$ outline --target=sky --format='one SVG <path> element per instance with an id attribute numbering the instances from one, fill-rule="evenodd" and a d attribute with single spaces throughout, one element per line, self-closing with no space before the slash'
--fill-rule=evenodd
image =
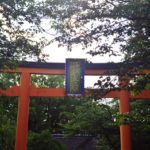
<path id="1" fill-rule="evenodd" d="M 67 58 L 71 58 L 80 59 L 80 58 L 84 59 L 93 63 L 100 63 L 115 62 L 119 62 L 123 59 L 123 55 L 119 56 L 110 56 L 112 57 L 106 56 L 96 56 L 92 57 L 91 55 L 87 54 L 87 51 L 89 50 L 82 50 L 81 46 L 76 46 L 72 49 L 71 53 L 69 50 L 68 52 L 66 47 L 58 47 L 58 43 L 56 42 L 52 44 L 46 47 L 42 50 L 42 52 L 49 55 L 48 59 L 45 61 L 49 62 L 64 63 L 65 63 Z M 85 88 L 89 87 L 93 87 L 95 82 L 97 81 L 99 77 L 97 76 L 85 76 Z M 56 32 L 50 29 L 49 26 L 49 22 L 47 21 L 42 21 L 44 22 L 43 25 L 44 28 L 50 31 L 51 34 L 45 34 L 46 38 L 51 39 L 53 39 L 55 36 Z M 114 49 L 115 51 L 119 51 L 119 45 L 115 45 Z"/>
<path id="2" fill-rule="evenodd" d="M 81 46 L 76 46 L 72 49 L 71 53 L 69 50 L 68 52 L 66 47 L 58 47 L 58 43 L 56 42 L 48 46 L 43 49 L 42 48 L 42 53 L 50 55 L 49 56 L 46 60 L 46 62 L 64 63 L 66 62 L 66 59 L 70 58 L 79 59 L 81 58 L 93 63 L 100 63 L 115 62 L 119 62 L 123 59 L 123 55 L 121 56 L 115 57 L 117 56 L 111 56 L 111 57 L 104 55 L 106 56 L 96 56 L 92 57 L 91 55 L 87 54 L 88 49 L 86 50 L 82 50 Z M 38 40 L 42 37 L 44 37 L 49 40 L 52 40 L 56 35 L 57 34 L 56 31 L 52 30 L 50 27 L 50 21 L 46 20 L 48 19 L 43 19 L 42 24 L 41 24 L 44 29 L 46 29 L 47 33 L 41 33 L 35 36 L 34 39 L 34 40 Z M 95 84 L 99 77 L 97 76 L 85 76 L 85 88 L 89 87 L 93 87 L 94 84 L 94 82 Z M 114 49 L 115 51 L 119 51 L 119 45 L 115 45 Z M 29 61 L 34 61 L 31 57 L 31 60 L 29 57 Z M 25 24 L 27 28 L 28 26 L 29 28 L 29 24 Z M 105 40 L 107 40 L 106 38 Z"/>
<path id="3" fill-rule="evenodd" d="M 49 56 L 47 60 L 49 62 L 58 62 L 65 63 L 66 59 L 69 58 L 82 58 L 88 60 L 86 61 L 90 61 L 94 63 L 102 63 L 113 62 L 111 61 L 116 62 L 120 62 L 123 57 L 124 56 L 110 56 L 112 57 L 106 56 L 96 56 L 92 57 L 91 55 L 87 54 L 87 50 L 81 50 L 83 49 L 79 46 L 73 48 L 71 52 L 66 50 L 68 49 L 64 47 L 58 47 L 57 43 L 55 43 L 51 45 L 46 47 L 43 49 L 43 53 L 48 54 Z M 119 50 L 119 47 L 116 46 L 115 49 Z"/>
<path id="4" fill-rule="evenodd" d="M 55 43 L 51 45 L 46 47 L 43 51 L 43 53 L 49 54 L 49 56 L 47 62 L 52 62 L 65 63 L 66 59 L 69 58 L 76 58 L 74 59 L 80 58 L 87 59 L 85 60 L 92 61 L 94 63 L 102 63 L 113 62 L 111 61 L 116 62 L 120 62 L 123 57 L 123 56 L 118 57 L 114 56 L 113 57 L 105 56 L 99 56 L 93 57 L 90 55 L 85 53 L 87 52 L 86 50 L 82 50 L 81 47 L 77 47 L 73 48 L 73 50 L 71 52 L 67 51 L 68 50 L 64 47 L 59 47 L 58 48 L 57 43 Z M 85 76 L 85 88 L 92 88 L 94 87 L 94 83 L 96 83 L 96 82 L 99 78 L 99 76 Z M 116 50 L 117 49 L 120 48 L 116 46 Z"/>
<path id="5" fill-rule="evenodd" d="M 87 54 L 86 54 L 88 50 L 82 50 L 81 46 L 75 46 L 70 53 L 67 49 L 66 47 L 58 47 L 58 43 L 54 43 L 50 45 L 43 49 L 43 53 L 49 54 L 48 60 L 46 61 L 51 62 L 60 62 L 65 63 L 66 59 L 69 58 L 83 58 L 94 63 L 99 63 L 114 62 L 120 62 L 123 57 L 123 56 L 118 57 L 114 56 L 115 57 L 103 56 L 97 56 L 92 57 L 91 55 Z M 48 32 L 43 34 L 40 36 L 44 36 L 48 39 L 52 39 L 58 34 L 57 31 L 53 30 L 50 25 L 51 21 L 46 19 L 43 19 L 41 25 L 41 26 Z M 115 45 L 114 50 L 117 51 L 115 50 L 119 51 L 119 45 Z M 109 40 L 107 39 L 102 39 L 105 40 Z"/>

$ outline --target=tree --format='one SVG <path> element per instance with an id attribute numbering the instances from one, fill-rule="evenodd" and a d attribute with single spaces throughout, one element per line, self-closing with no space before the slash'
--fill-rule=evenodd
<path id="1" fill-rule="evenodd" d="M 0 149 L 5 150 L 10 150 L 14 149 L 15 139 L 16 120 L 17 116 L 17 102 L 18 102 L 16 98 L 15 99 L 6 97 L 1 97 L 0 104 Z"/>
<path id="2" fill-rule="evenodd" d="M 15 139 L 16 124 L 17 118 L 18 99 L 19 98 L 13 97 L 8 97 L 5 95 L 4 95 L 0 97 L 0 149 L 5 150 L 10 150 L 14 149 Z M 10 86 L 17 85 L 18 83 L 18 78 L 20 77 L 15 75 L 17 74 L 12 74 L 2 73 L 4 74 L 0 74 L 0 77 L 3 88 L 12 87 Z"/>
<path id="3" fill-rule="evenodd" d="M 53 24 L 59 20 L 60 21 L 61 15 L 65 15 L 67 13 L 66 12 L 62 10 L 66 7 L 63 6 L 70 6 L 71 2 L 67 2 L 64 0 L 61 1 L 57 0 L 42 0 L 38 1 L 32 0 L 1 0 L 0 3 L 0 68 L 12 68 L 16 67 L 18 61 L 32 60 L 30 59 L 35 60 L 42 61 L 45 57 L 46 56 L 40 52 L 42 52 L 42 48 L 50 44 L 48 39 L 45 38 L 43 33 L 47 33 L 47 31 L 48 30 L 43 28 L 42 23 L 45 18 L 47 23 L 48 21 L 49 23 L 50 33 L 48 33 L 48 34 L 52 35 L 51 32 L 54 32 L 51 30 L 57 30 L 58 33 L 57 27 Z M 61 19 L 62 22 L 64 20 L 62 19 Z"/>
<path id="4" fill-rule="evenodd" d="M 129 68 L 129 63 L 139 62 L 149 60 L 149 13 L 149 0 L 133 0 L 135 1 L 117 0 L 112 1 L 110 0 L 92 0 L 88 1 L 80 0 L 68 0 L 70 1 L 62 0 L 49 0 L 37 2 L 28 0 L 24 1 L 19 0 L 15 1 L 8 0 L 6 1 L 1 1 L 0 5 L 1 7 L 1 25 L 0 23 L 1 29 L 1 65 L 11 67 L 14 62 L 18 60 L 23 60 L 30 56 L 38 56 L 40 59 L 40 52 L 41 48 L 49 43 L 44 41 L 38 42 L 34 39 L 36 32 L 45 31 L 40 27 L 41 19 L 47 17 L 50 21 L 50 27 L 58 32 L 54 40 L 59 41 L 59 45 L 66 45 L 70 51 L 73 44 L 81 44 L 85 48 L 91 49 L 88 53 L 92 55 L 92 56 L 99 55 L 103 56 L 104 54 L 109 55 L 118 55 L 118 52 L 114 50 L 116 44 L 119 44 L 121 51 L 125 54 L 125 58 L 124 62 L 125 66 L 122 67 L 118 66 L 118 68 L 125 68 L 124 71 L 125 73 Z M 140 69 L 144 67 L 145 68 L 150 66 L 145 62 L 140 65 Z M 139 63 L 135 69 L 139 68 Z"/>
<path id="5" fill-rule="evenodd" d="M 114 109 L 110 106 L 101 103 L 96 101 L 92 101 L 90 98 L 87 102 L 80 104 L 82 105 L 77 105 L 74 111 L 75 112 L 65 112 L 64 115 L 66 115 L 68 117 L 69 121 L 67 123 L 61 124 L 63 123 L 59 124 L 64 128 L 64 130 L 68 137 L 79 134 L 86 136 L 88 135 L 91 139 L 96 138 L 97 142 L 97 146 L 99 150 L 103 149 L 104 150 L 118 150 L 120 149 L 119 140 L 119 127 L 116 125 L 115 120 L 116 116 L 114 115 L 118 109 Z"/>
<path id="6" fill-rule="evenodd" d="M 45 144 L 50 146 L 46 148 L 49 148 L 53 146 L 56 149 L 64 149 L 64 146 L 57 140 L 53 138 L 51 134 L 63 133 L 63 129 L 57 124 L 60 123 L 64 123 L 68 122 L 68 118 L 62 114 L 64 113 L 62 112 L 68 112 L 73 113 L 77 105 L 80 105 L 86 101 L 84 99 L 76 98 L 77 99 L 69 98 L 38 98 L 32 97 L 31 99 L 30 97 L 29 118 L 29 122 L 28 127 L 29 131 L 28 140 L 28 149 L 37 149 L 37 147 L 43 149 L 45 149 Z M 17 118 L 18 102 L 18 98 L 4 96 L 0 98 L 0 134 L 0 149 L 5 150 L 10 150 L 14 148 L 15 140 L 15 133 Z M 64 76 L 54 76 L 32 75 L 31 78 L 31 84 L 41 88 L 43 87 L 52 88 L 60 88 L 64 87 Z M 3 73 L 0 77 L 4 88 L 10 87 L 14 85 L 19 85 L 19 79 L 20 77 L 15 74 L 11 74 Z"/>
<path id="7" fill-rule="evenodd" d="M 55 139 L 51 136 L 51 133 L 47 130 L 43 130 L 41 134 L 37 133 L 29 133 L 28 148 L 26 149 L 31 150 L 52 150 L 50 149 L 57 150 L 63 150 L 67 149 L 64 147 L 66 146 L 62 144 L 59 140 Z"/>
<path id="8" fill-rule="evenodd" d="M 33 40 L 32 36 L 35 32 L 30 31 L 19 28 L 26 22 L 21 23 L 22 19 L 37 25 L 36 31 L 39 31 L 39 18 L 41 15 L 46 16 L 50 14 L 52 21 L 50 25 L 60 33 L 54 40 L 59 41 L 59 45 L 66 45 L 70 51 L 73 44 L 82 44 L 83 48 L 89 47 L 93 50 L 88 51 L 92 56 L 99 55 L 103 56 L 105 54 L 110 55 L 119 55 L 114 49 L 114 44 L 120 44 L 121 51 L 125 54 L 125 58 L 122 64 L 118 66 L 119 70 L 118 75 L 124 75 L 129 73 L 129 64 L 144 61 L 143 63 L 138 63 L 135 69 L 140 71 L 144 68 L 149 68 L 148 60 L 149 62 L 149 48 L 150 32 L 149 26 L 150 16 L 150 12 L 149 8 L 150 4 L 149 0 L 136 0 L 132 1 L 122 0 L 91 0 L 87 1 L 81 0 L 48 0 L 41 3 L 40 1 L 37 6 L 33 1 L 10 1 L 2 1 L 1 6 L 2 17 L 0 27 L 1 25 L 1 47 L 6 48 L 6 50 L 1 52 L 2 58 L 7 58 L 2 61 L 3 66 L 8 63 L 8 65 L 13 62 L 9 59 L 16 61 L 21 53 L 23 57 L 28 48 L 31 53 L 35 50 L 32 46 L 36 47 L 38 55 L 39 55 L 39 48 L 34 42 L 30 45 Z M 114 116 L 117 109 L 115 108 L 97 104 L 97 102 L 93 102 L 93 98 L 92 101 L 77 107 L 73 106 L 74 109 L 67 113 L 69 120 L 65 117 L 65 123 L 68 122 L 64 127 L 69 134 L 75 133 L 90 134 L 95 135 L 96 132 L 100 137 L 101 143 L 99 149 L 103 149 L 118 148 L 118 132 L 115 133 L 111 130 L 119 127 L 117 125 L 111 126 L 116 121 Z M 145 113 L 145 105 L 139 108 L 137 112 L 135 111 L 129 116 L 126 113 L 127 120 L 123 120 L 123 122 L 130 121 L 128 117 L 132 119 L 130 123 L 140 123 L 138 128 L 142 131 L 144 137 L 148 138 L 149 127 L 145 121 L 145 120 L 149 120 L 149 107 L 148 105 Z M 149 89 L 149 85 L 150 77 L 148 73 L 144 77 L 140 76 L 136 76 L 136 79 L 130 74 L 131 79 L 135 79 L 136 84 L 131 86 L 131 89 L 135 88 L 140 89 L 146 88 Z M 58 121 L 54 120 L 48 114 L 46 117 L 48 123 L 46 125 L 51 127 L 49 120 L 57 121 L 52 127 L 56 127 Z M 43 129 L 43 124 L 38 124 L 33 132 L 42 131 Z M 33 116 L 30 120 L 30 129 L 33 130 L 33 123 L 39 119 L 37 118 L 33 120 Z M 33 107 L 32 115 L 37 114 L 41 114 Z M 53 108 L 59 108 L 59 110 L 64 110 L 64 105 L 61 107 L 53 105 Z M 114 133 L 107 138 L 107 130 L 105 128 Z M 99 127 L 99 120 L 102 125 L 100 127 L 93 130 L 92 126 Z M 24 34 L 27 31 L 30 42 L 29 42 Z M 47 111 L 42 107 L 38 108 L 44 111 L 46 115 Z M 44 122 L 43 116 L 42 115 L 38 118 Z M 121 123 L 120 114 L 117 122 Z M 109 77 L 104 81 L 110 82 Z M 7 51 L 13 49 L 12 54 Z M 74 114 L 76 114 L 75 118 L 70 117 Z M 142 107 L 143 112 L 138 113 Z M 97 84 L 101 87 L 101 81 Z M 106 83 L 104 87 L 110 87 Z M 50 104 L 46 103 L 47 109 Z M 145 116 L 142 120 L 143 114 L 144 111 Z M 150 146 L 143 146 L 145 149 Z M 16 57 L 6 57 L 10 55 Z M 56 110 L 52 112 L 52 114 L 56 113 Z M 135 127 L 133 131 L 138 131 Z M 59 119 L 61 113 L 58 113 Z M 101 108 L 105 108 L 102 112 Z M 136 81 L 137 78 L 141 80 Z M 142 141 L 141 145 L 145 143 Z M 19 50 L 16 53 L 15 50 Z M 104 113 L 104 116 L 100 115 Z M 20 9 L 15 9 L 17 7 Z M 14 32 L 15 36 L 13 37 Z M 26 47 L 22 46 L 26 45 Z M 6 54 L 2 53 L 6 52 Z"/>
<path id="9" fill-rule="evenodd" d="M 63 133 L 63 132 L 62 128 L 57 124 L 60 123 L 64 123 L 68 122 L 68 118 L 66 118 L 63 114 L 63 112 L 68 112 L 73 113 L 76 107 L 77 106 L 87 101 L 81 98 L 61 98 L 57 97 L 53 98 L 43 97 L 38 97 L 36 98 L 32 97 L 30 101 L 30 105 L 29 122 L 29 130 L 36 132 L 42 132 L 43 130 L 48 129 L 54 134 L 58 134 Z M 33 75 L 32 78 L 32 84 L 34 84 L 38 87 L 56 88 L 60 88 L 64 87 L 64 76 L 39 76 Z"/>
<path id="10" fill-rule="evenodd" d="M 41 5 L 34 2 L 34 0 L 31 1 L 27 0 L 24 1 L 20 0 L 12 1 L 14 0 L 1 0 L 0 5 L 0 62 L 0 66 L 1 68 L 5 67 L 9 67 L 11 68 L 16 66 L 17 61 L 25 60 L 30 57 L 35 57 L 40 58 L 41 50 L 42 46 L 44 46 L 44 42 L 41 41 L 37 42 L 34 38 L 35 34 L 39 31 L 40 17 L 39 13 Z"/>
<path id="11" fill-rule="evenodd" d="M 144 54 L 148 53 L 149 43 L 149 13 L 149 6 L 150 4 L 148 0 L 137 0 L 133 1 L 119 0 L 109 1 L 111 0 L 104 0 L 100 1 L 98 0 L 82 1 L 69 1 L 73 3 L 72 4 L 68 9 L 64 8 L 64 13 L 60 15 L 64 19 L 64 23 L 58 21 L 56 24 L 62 33 L 61 35 L 55 38 L 62 44 L 64 44 L 70 47 L 74 44 L 81 44 L 85 47 L 91 46 L 94 42 L 95 48 L 88 53 L 94 55 L 102 55 L 106 54 L 113 55 L 117 55 L 114 49 L 113 45 L 117 44 L 117 43 L 121 44 L 121 50 L 130 58 L 130 62 L 146 60 L 144 59 L 148 57 L 147 55 L 141 55 L 140 57 L 140 52 Z M 71 14 L 69 9 L 73 7 Z M 106 41 L 102 41 L 104 37 L 107 39 Z M 144 50 L 139 52 L 139 49 Z M 136 56 L 133 55 L 135 52 Z M 138 50 L 136 49 L 138 46 Z"/>
<path id="12" fill-rule="evenodd" d="M 133 149 L 138 150 L 140 150 L 142 148 L 146 150 L 148 150 L 150 145 L 148 144 L 149 142 L 150 137 L 148 133 L 150 132 L 150 125 L 149 127 L 150 117 L 149 113 L 150 109 L 150 101 L 149 99 L 147 100 L 142 99 L 138 100 L 131 100 L 131 108 L 130 121 L 132 129 L 132 137 Z"/>
<path id="13" fill-rule="evenodd" d="M 142 148 L 146 150 L 148 150 L 150 145 L 148 141 L 150 137 L 149 134 L 150 128 L 149 124 L 150 118 L 149 114 L 150 108 L 150 101 L 148 100 L 131 100 L 131 113 L 125 114 L 124 115 L 120 114 L 119 113 L 119 104 L 117 100 L 112 100 L 109 104 L 109 105 L 101 103 L 101 102 L 90 100 L 86 102 L 76 106 L 76 107 L 73 113 L 69 112 L 65 112 L 64 114 L 68 118 L 69 122 L 62 124 L 61 122 L 60 125 L 65 129 L 63 129 L 67 135 L 69 137 L 78 134 L 85 135 L 89 135 L 91 139 L 96 137 L 97 141 L 97 149 L 100 150 L 119 150 L 120 148 L 120 139 L 119 126 L 122 124 L 131 124 L 132 130 L 132 149 L 135 150 L 139 150 Z"/>
<path id="14" fill-rule="evenodd" d="M 31 101 L 30 111 L 29 124 L 29 129 L 30 133 L 28 137 L 29 139 L 29 149 L 37 149 L 37 147 L 40 149 L 45 149 L 46 145 L 47 149 L 51 149 L 52 146 L 54 148 L 52 149 L 57 149 L 61 150 L 65 149 L 65 146 L 61 144 L 61 142 L 55 139 L 51 136 L 51 133 L 57 133 L 58 129 L 57 121 L 58 122 L 60 118 L 60 113 L 61 107 L 58 111 L 54 108 L 59 108 L 62 103 L 57 97 L 56 99 L 56 103 L 48 102 L 52 100 L 53 99 L 46 99 L 42 98 L 39 100 L 35 98 L 32 98 Z M 18 98 L 3 96 L 1 96 L 0 99 L 0 149 L 3 150 L 9 150 L 14 149 L 15 139 L 15 133 L 17 118 L 18 102 Z M 48 76 L 50 77 L 44 76 L 39 76 L 33 75 L 32 78 L 32 84 L 37 84 L 39 88 L 40 87 L 62 87 L 64 82 L 64 77 L 62 76 L 52 76 L 54 77 Z M 16 76 L 16 74 L 9 74 L 3 73 L 0 77 L 5 89 L 6 88 L 15 85 L 19 85 L 19 76 Z M 54 105 L 49 105 L 52 104 Z"/>
<path id="15" fill-rule="evenodd" d="M 70 51 L 73 45 L 82 45 L 83 49 L 89 49 L 88 53 L 94 56 L 103 56 L 107 55 L 112 56 L 112 55 L 116 56 L 119 55 L 119 52 L 115 50 L 115 45 L 120 45 L 120 50 L 125 57 L 121 64 L 118 65 L 118 71 L 115 73 L 120 76 L 127 74 L 130 75 L 130 78 L 137 82 L 137 80 L 142 78 L 136 77 L 131 75 L 133 73 L 128 70 L 137 71 L 144 69 L 150 68 L 148 61 L 149 61 L 150 51 L 149 52 L 150 42 L 150 31 L 149 27 L 150 19 L 150 12 L 149 8 L 150 4 L 149 0 L 134 0 L 130 1 L 124 0 L 92 0 L 86 1 L 82 0 L 72 0 L 66 3 L 66 7 L 62 10 L 65 12 L 58 16 L 59 20 L 54 24 L 59 30 L 62 33 L 56 37 L 54 41 L 59 41 L 59 45 L 67 46 Z M 147 82 L 150 82 L 146 75 L 143 79 Z M 141 89 L 145 88 L 146 85 L 142 85 Z M 136 87 L 134 85 L 134 90 Z"/>

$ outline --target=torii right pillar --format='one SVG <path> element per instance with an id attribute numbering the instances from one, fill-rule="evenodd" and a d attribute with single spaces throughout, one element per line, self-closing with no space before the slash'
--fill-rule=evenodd
<path id="1" fill-rule="evenodd" d="M 130 101 L 129 97 L 128 84 L 128 78 L 126 77 L 122 77 L 120 80 L 120 89 L 121 87 L 120 96 L 120 113 L 122 114 L 131 112 L 130 111 Z M 131 128 L 129 124 L 122 124 L 124 125 L 120 125 L 120 132 L 121 146 L 121 150 L 131 150 Z"/>

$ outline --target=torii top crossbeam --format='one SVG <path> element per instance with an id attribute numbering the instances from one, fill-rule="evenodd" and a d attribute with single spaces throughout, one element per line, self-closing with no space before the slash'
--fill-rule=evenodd
<path id="1" fill-rule="evenodd" d="M 36 62 L 23 62 L 25 63 L 20 63 L 18 73 L 25 72 L 30 72 L 32 74 L 39 74 L 56 75 L 65 75 L 65 63 L 52 63 Z M 104 71 L 105 72 L 109 70 L 113 70 L 119 67 L 120 65 L 120 63 L 86 63 L 85 66 L 85 75 L 91 75 L 89 76 L 100 75 L 104 75 Z M 135 64 L 135 63 L 130 65 L 130 69 L 131 68 L 134 66 L 138 66 L 144 64 L 140 62 Z"/>

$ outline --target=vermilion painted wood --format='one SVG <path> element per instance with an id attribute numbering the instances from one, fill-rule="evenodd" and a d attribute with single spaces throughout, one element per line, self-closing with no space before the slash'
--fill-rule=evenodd
<path id="1" fill-rule="evenodd" d="M 131 112 L 130 111 L 130 103 L 129 96 L 128 87 L 125 85 L 128 85 L 128 78 L 126 77 L 121 78 L 123 79 L 127 79 L 125 80 L 120 80 L 121 85 L 120 87 L 122 90 L 120 92 L 120 105 L 119 103 L 120 113 L 122 114 Z M 121 125 L 120 128 L 120 134 L 121 146 L 121 150 L 131 150 L 131 129 L 129 124 L 125 125 Z M 126 88 L 124 89 L 122 89 L 124 87 L 126 86 Z"/>
<path id="2" fill-rule="evenodd" d="M 131 150 L 131 129 L 130 125 L 121 125 L 120 128 L 120 132 L 121 146 L 121 150 Z"/>
<path id="3" fill-rule="evenodd" d="M 122 125 L 120 126 L 120 130 L 121 146 L 121 150 L 131 150 L 131 132 L 130 125 Z M 129 92 L 127 90 L 124 90 L 120 91 L 120 113 L 122 114 L 131 112 L 130 111 Z"/>
<path id="4" fill-rule="evenodd" d="M 37 88 L 34 86 L 30 86 L 30 94 L 29 92 L 30 97 L 64 97 L 65 95 L 65 89 L 63 88 Z M 15 97 L 19 96 L 19 94 L 20 86 L 15 86 L 11 88 L 8 88 L 5 90 L 0 89 L 0 96 L 2 96 L 2 94 L 9 96 Z M 135 96 L 132 95 L 130 91 L 129 93 L 129 98 L 136 99 L 150 99 L 150 90 L 143 90 L 139 95 Z M 104 98 L 120 98 L 120 92 L 118 91 L 112 91 L 110 92 L 103 97 Z M 86 89 L 85 90 L 85 96 L 89 96 L 91 95 L 90 93 L 94 90 Z"/>
<path id="5" fill-rule="evenodd" d="M 30 88 L 30 96 L 33 97 L 65 97 L 65 89 L 63 88 L 37 88 L 33 86 L 31 87 Z"/>
<path id="6" fill-rule="evenodd" d="M 135 95 L 134 97 L 130 91 L 129 96 L 130 98 L 139 99 L 150 99 L 150 90 L 142 90 L 141 93 L 136 96 Z"/>
<path id="7" fill-rule="evenodd" d="M 21 74 L 21 82 L 20 82 L 21 84 L 19 94 L 19 100 L 18 109 L 17 122 L 16 137 L 15 150 L 26 150 L 27 141 L 28 125 L 28 121 L 29 107 L 29 103 L 30 81 L 30 74 L 25 72 Z"/>
<path id="8" fill-rule="evenodd" d="M 5 72 L 19 73 L 26 72 L 33 74 L 38 74 L 53 75 L 65 75 L 65 69 L 61 69 L 47 68 L 30 68 L 20 67 L 16 70 L 5 70 Z M 105 72 L 105 75 L 116 75 L 115 72 L 112 72 L 112 74 L 106 72 L 113 69 L 85 69 L 85 75 L 92 75 L 90 76 L 104 75 Z M 145 74 L 149 72 L 150 72 L 149 70 L 143 70 L 143 74 Z M 139 72 L 135 72 L 134 74 L 139 74 Z"/>
<path id="9" fill-rule="evenodd" d="M 0 89 L 0 96 L 5 95 L 15 97 L 19 96 L 19 94 L 20 86 L 13 86 L 12 88 L 8 88 L 5 90 Z"/>
<path id="10" fill-rule="evenodd" d="M 43 68 L 28 68 L 20 67 L 16 70 L 5 70 L 5 72 L 19 73 L 24 72 L 30 72 L 32 74 L 37 74 L 52 75 L 65 75 L 65 69 L 55 69 L 47 68 L 49 69 Z M 109 70 L 107 69 L 95 69 L 97 70 L 90 69 L 86 70 L 88 69 L 85 70 L 85 75 L 100 75 L 105 74 L 103 73 Z"/>

